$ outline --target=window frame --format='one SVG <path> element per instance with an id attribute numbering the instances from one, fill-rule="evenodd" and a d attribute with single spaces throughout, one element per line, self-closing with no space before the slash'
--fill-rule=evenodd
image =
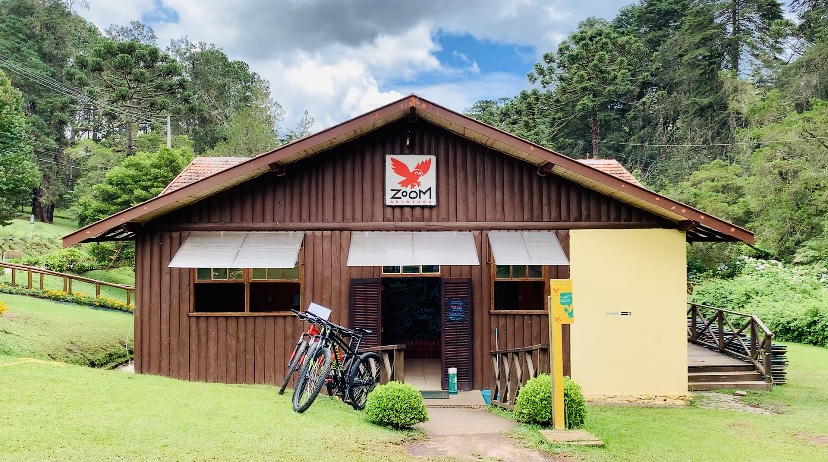
<path id="1" fill-rule="evenodd" d="M 521 315 L 532 314 L 549 314 L 549 303 L 548 299 L 550 290 L 549 283 L 550 267 L 546 265 L 497 265 L 490 254 L 489 262 L 490 270 L 490 291 L 489 289 L 490 300 L 489 313 L 502 315 L 515 314 Z M 495 285 L 497 281 L 537 281 L 543 284 L 543 309 L 531 310 L 499 310 L 495 309 Z M 527 266 L 527 277 L 523 277 L 515 278 L 511 277 L 511 269 L 509 278 L 497 278 L 497 266 L 507 266 L 511 267 L 518 266 Z M 528 266 L 541 266 L 541 278 L 532 278 L 528 277 Z"/>
<path id="2" fill-rule="evenodd" d="M 190 280 L 189 307 L 188 316 L 204 316 L 208 317 L 213 316 L 236 316 L 240 317 L 247 316 L 294 316 L 290 310 L 263 312 L 250 311 L 250 284 L 273 283 L 284 283 L 299 284 L 300 306 L 304 297 L 304 261 L 303 256 L 304 248 L 301 248 L 297 260 L 297 279 L 253 279 L 253 272 L 254 268 L 241 268 L 243 272 L 243 279 L 197 280 L 197 274 L 198 268 L 190 268 Z M 232 312 L 201 312 L 195 311 L 195 284 L 210 284 L 243 283 L 245 296 L 244 305 L 244 311 Z"/>
<path id="3" fill-rule="evenodd" d="M 393 273 L 385 272 L 385 268 L 391 265 L 386 266 L 381 266 L 380 271 L 381 277 L 391 277 L 395 278 L 404 277 L 441 277 L 443 265 L 395 265 L 400 267 L 400 273 Z M 404 273 L 403 268 L 409 266 L 419 266 L 419 272 L 415 273 Z M 422 272 L 422 266 L 437 266 L 438 270 L 435 272 L 430 272 L 426 273 Z"/>

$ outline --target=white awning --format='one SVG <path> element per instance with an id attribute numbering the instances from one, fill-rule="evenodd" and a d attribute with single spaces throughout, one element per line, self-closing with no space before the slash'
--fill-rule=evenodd
<path id="1" fill-rule="evenodd" d="M 168 266 L 175 268 L 295 268 L 305 232 L 193 232 L 182 245 Z"/>
<path id="2" fill-rule="evenodd" d="M 489 231 L 488 235 L 495 263 L 499 265 L 570 265 L 569 261 L 566 256 L 555 233 L 546 231 L 536 232 L 522 231 L 518 232 L 496 231 Z"/>
<path id="3" fill-rule="evenodd" d="M 480 265 L 473 235 L 469 232 L 356 232 L 352 234 L 347 266 L 395 266 L 418 265 Z"/>

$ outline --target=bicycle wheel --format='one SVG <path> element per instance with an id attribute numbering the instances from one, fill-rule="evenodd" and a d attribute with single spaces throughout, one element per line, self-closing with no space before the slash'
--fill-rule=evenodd
<path id="1" fill-rule="evenodd" d="M 308 409 L 320 391 L 323 384 L 325 383 L 330 371 L 330 348 L 318 345 L 311 348 L 307 356 L 293 393 L 293 407 L 294 411 L 301 413 Z"/>
<path id="2" fill-rule="evenodd" d="M 308 341 L 304 338 L 298 342 L 293 351 L 287 367 L 287 371 L 283 382 L 278 393 L 283 394 L 290 379 L 293 374 L 302 367 L 308 347 Z"/>
<path id="3" fill-rule="evenodd" d="M 368 394 L 380 383 L 380 358 L 378 354 L 373 352 L 363 354 L 352 363 L 349 373 L 349 379 L 348 388 L 351 405 L 357 410 L 362 410 L 365 406 Z"/>

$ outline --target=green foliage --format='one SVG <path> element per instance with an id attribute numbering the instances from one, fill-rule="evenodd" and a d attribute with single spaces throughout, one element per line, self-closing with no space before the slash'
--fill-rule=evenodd
<path id="1" fill-rule="evenodd" d="M 546 426 L 551 424 L 552 412 L 551 377 L 547 374 L 541 374 L 527 382 L 521 389 L 515 402 L 514 415 L 519 422 Z M 580 387 L 568 377 L 564 377 L 564 410 L 566 429 L 581 428 L 585 422 L 586 412 L 586 404 Z"/>
<path id="2" fill-rule="evenodd" d="M 823 235 L 825 217 L 828 212 L 828 145 L 824 142 L 828 134 L 828 103 L 814 99 L 811 109 L 801 113 L 791 112 L 775 122 L 745 131 L 742 136 L 758 145 L 750 154 L 750 169 L 752 176 L 746 191 L 754 216 L 751 225 L 755 227 L 759 246 L 789 260 L 802 244 Z"/>
<path id="3" fill-rule="evenodd" d="M 697 284 L 689 301 L 710 306 L 756 315 L 763 321 L 779 340 L 806 343 L 828 347 L 828 268 L 823 263 L 810 265 L 787 265 L 777 261 L 743 257 L 737 263 L 736 276 L 730 279 L 716 278 Z"/>
<path id="4" fill-rule="evenodd" d="M 41 256 L 39 261 L 42 266 L 52 271 L 61 272 L 83 273 L 101 267 L 90 254 L 76 247 L 67 247 L 45 255 Z"/>
<path id="5" fill-rule="evenodd" d="M 0 179 L 0 226 L 10 225 L 9 219 L 16 215 L 16 207 L 29 201 L 31 197 L 31 191 L 40 183 L 40 175 L 33 161 L 32 151 L 27 139 L 24 115 L 21 108 L 23 100 L 21 93 L 11 86 L 11 82 L 0 69 Z"/>
<path id="6" fill-rule="evenodd" d="M 571 111 L 571 117 L 582 116 L 592 140 L 592 157 L 598 157 L 598 145 L 599 127 L 612 118 L 616 108 L 626 106 L 638 90 L 645 73 L 645 65 L 648 57 L 645 46 L 634 36 L 618 34 L 607 22 L 590 17 L 579 24 L 578 30 L 561 43 L 556 52 L 545 53 L 541 63 L 536 63 L 528 78 L 531 83 L 539 82 L 542 87 L 553 88 L 552 100 Z"/>
<path id="7" fill-rule="evenodd" d="M 368 421 L 380 425 L 395 428 L 408 428 L 418 423 L 428 421 L 428 414 L 422 396 L 412 385 L 393 381 L 386 384 L 378 386 L 369 393 L 364 411 Z"/>
<path id="8" fill-rule="evenodd" d="M 127 158 L 119 165 L 108 171 L 103 180 L 92 187 L 92 194 L 79 197 L 76 209 L 79 225 L 83 226 L 155 197 L 189 164 L 193 157 L 192 152 L 187 148 L 174 149 L 161 148 L 158 152 L 152 153 L 143 152 Z"/>
<path id="9" fill-rule="evenodd" d="M 134 312 L 134 305 L 103 296 L 96 297 L 78 292 L 69 293 L 58 290 L 44 289 L 46 290 L 40 290 L 36 288 L 30 289 L 26 287 L 9 285 L 0 282 L 0 293 L 6 294 L 26 296 L 41 299 L 70 303 L 97 308 L 103 308 L 130 313 Z"/>
<path id="10" fill-rule="evenodd" d="M 580 386 L 568 377 L 564 378 L 564 403 L 565 425 L 567 429 L 581 428 L 584 425 L 586 417 L 586 403 Z"/>

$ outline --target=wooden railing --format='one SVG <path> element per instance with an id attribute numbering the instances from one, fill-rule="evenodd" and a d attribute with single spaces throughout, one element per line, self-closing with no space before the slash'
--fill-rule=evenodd
<path id="1" fill-rule="evenodd" d="M 363 351 L 372 351 L 378 353 L 380 357 L 380 368 L 381 376 L 380 383 L 383 384 L 393 381 L 404 382 L 405 378 L 405 344 L 399 344 L 397 345 L 390 345 L 364 349 Z"/>
<path id="2" fill-rule="evenodd" d="M 519 348 L 492 351 L 491 356 L 493 371 L 490 387 L 492 400 L 491 404 L 508 409 L 512 409 L 519 391 L 527 381 L 543 373 L 548 373 L 550 365 L 548 345 L 542 344 Z"/>
<path id="3" fill-rule="evenodd" d="M 44 276 L 50 276 L 62 278 L 63 283 L 63 287 L 62 291 L 68 294 L 73 294 L 73 281 L 85 283 L 95 286 L 95 297 L 99 297 L 101 293 L 101 287 L 110 287 L 120 289 L 125 291 L 125 296 L 126 304 L 130 305 L 134 299 L 135 287 L 130 285 L 115 284 L 74 275 L 56 272 L 45 269 L 5 262 L 0 262 L 0 268 L 11 269 L 11 285 L 17 285 L 18 274 L 26 278 L 25 284 L 21 283 L 20 286 L 24 286 L 29 289 L 37 288 L 42 291 L 44 288 Z M 35 287 L 34 280 L 34 275 L 38 275 L 38 283 Z"/>
<path id="4" fill-rule="evenodd" d="M 773 383 L 772 372 L 772 360 L 773 356 L 772 343 L 774 335 L 762 322 L 757 316 L 694 303 L 688 303 L 688 325 L 687 329 L 688 341 L 715 349 L 722 353 L 752 363 L 763 376 L 768 383 Z"/>

